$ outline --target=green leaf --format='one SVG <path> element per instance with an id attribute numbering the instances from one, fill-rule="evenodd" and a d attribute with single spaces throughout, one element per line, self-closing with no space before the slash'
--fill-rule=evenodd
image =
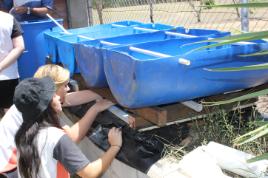
<path id="1" fill-rule="evenodd" d="M 252 65 L 240 67 L 236 67 L 224 68 L 217 68 L 213 69 L 205 68 L 203 69 L 205 70 L 213 72 L 231 72 L 242 71 L 257 70 L 261 70 L 268 69 L 268 63 L 262 63 L 264 64 Z"/>
<path id="2" fill-rule="evenodd" d="M 235 139 L 234 142 L 236 145 L 240 145 L 250 142 L 267 134 L 268 132 L 268 124 L 266 124 L 262 126 L 241 136 Z"/>
<path id="3" fill-rule="evenodd" d="M 265 90 L 262 90 L 248 94 L 238 97 L 230 99 L 230 100 L 219 101 L 215 102 L 202 102 L 203 105 L 208 106 L 215 106 L 225 104 L 234 103 L 232 102 L 237 102 L 253 98 L 257 98 L 256 97 L 268 94 L 268 89 L 263 89 Z"/>
<path id="4" fill-rule="evenodd" d="M 246 161 L 249 163 L 250 163 L 262 160 L 268 159 L 268 153 L 265 153 L 259 156 L 257 156 Z"/>
<path id="5" fill-rule="evenodd" d="M 245 33 L 236 35 L 228 36 L 220 38 L 216 38 L 202 41 L 196 42 L 195 43 L 213 42 L 219 42 L 217 43 L 205 46 L 202 46 L 194 49 L 188 52 L 187 53 L 187 54 L 192 52 L 209 48 L 218 47 L 216 46 L 221 46 L 234 43 L 246 41 L 259 40 L 259 39 L 268 38 L 268 31 L 260 31 L 262 32 L 257 32 Z M 193 43 L 189 44 L 184 44 L 186 45 L 184 46 L 193 44 Z"/>
<path id="6" fill-rule="evenodd" d="M 261 2 L 253 2 L 245 3 L 229 4 L 224 4 L 214 5 L 210 5 L 202 6 L 203 7 L 212 8 L 216 7 L 214 8 L 221 8 L 226 7 L 230 8 L 228 7 L 235 8 L 264 8 L 268 7 L 268 3 L 267 1 L 263 1 Z"/>
<path id="7" fill-rule="evenodd" d="M 241 145 L 247 143 L 248 143 L 257 139 L 268 134 L 268 129 L 266 125 L 266 128 L 263 130 L 259 132 L 257 132 L 251 135 L 251 137 L 241 142 L 238 142 L 237 140 L 237 145 Z"/>

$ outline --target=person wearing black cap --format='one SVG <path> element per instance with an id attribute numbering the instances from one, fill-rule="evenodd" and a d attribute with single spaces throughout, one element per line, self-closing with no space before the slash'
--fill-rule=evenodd
<path id="1" fill-rule="evenodd" d="M 14 103 L 17 108 L 22 114 L 23 118 L 23 122 L 15 136 L 15 141 L 19 157 L 18 158 L 18 170 L 20 177 L 29 178 L 36 178 L 34 177 L 46 178 L 50 177 L 55 178 L 59 176 L 63 178 L 69 175 L 58 165 L 58 162 L 63 165 L 66 170 L 71 174 L 77 173 L 80 177 L 98 177 L 107 169 L 121 148 L 122 142 L 122 138 L 121 131 L 116 128 L 112 128 L 109 132 L 108 139 L 111 146 L 103 156 L 95 161 L 91 162 L 85 157 L 79 149 L 64 132 L 61 128 L 56 114 L 62 111 L 60 97 L 55 93 L 56 89 L 53 81 L 50 77 L 45 77 L 40 79 L 36 79 L 32 78 L 24 80 L 16 87 L 14 97 Z"/>

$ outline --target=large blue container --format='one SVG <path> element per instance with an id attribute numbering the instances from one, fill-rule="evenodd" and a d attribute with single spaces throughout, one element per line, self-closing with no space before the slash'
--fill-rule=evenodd
<path id="1" fill-rule="evenodd" d="M 229 67 L 237 67 L 267 63 L 268 61 L 268 55 L 253 57 L 243 57 L 239 55 L 252 53 L 268 49 L 268 43 L 262 40 L 251 42 L 238 43 L 214 48 L 197 51 L 192 51 L 198 47 L 207 45 L 210 43 L 196 43 L 188 44 L 194 39 L 176 39 L 166 41 L 141 44 L 130 47 L 117 48 L 110 50 L 105 50 L 105 55 L 104 66 L 105 72 L 109 86 L 114 96 L 119 103 L 126 107 L 133 108 L 157 105 L 189 100 L 200 97 L 208 96 L 225 92 L 252 87 L 268 82 L 267 70 L 244 71 L 236 72 L 213 72 L 208 69 L 213 69 Z M 157 53 L 161 53 L 162 57 L 155 57 L 160 55 L 148 55 L 148 50 Z M 137 51 L 137 48 L 147 50 L 142 53 Z"/>
<path id="2" fill-rule="evenodd" d="M 179 39 L 183 38 L 204 37 L 212 37 L 210 38 L 222 37 L 230 34 L 229 32 L 225 32 L 221 31 L 204 29 L 186 29 L 182 27 L 177 28 L 170 31 L 161 31 L 150 33 L 122 36 L 110 38 L 104 38 L 100 40 L 87 41 L 76 44 L 75 47 L 76 60 L 79 70 L 81 74 L 85 80 L 87 85 L 91 87 L 104 87 L 108 86 L 104 72 L 103 65 L 103 60 L 102 49 L 110 49 L 117 48 L 123 46 L 153 41 L 161 41 L 174 38 L 178 38 Z"/>
<path id="3" fill-rule="evenodd" d="M 131 23 L 126 21 L 124 23 L 120 22 L 111 24 L 99 25 L 95 26 L 76 29 L 68 30 L 73 35 L 67 35 L 59 31 L 55 32 L 55 31 L 46 32 L 45 36 L 48 42 L 49 47 L 49 54 L 52 55 L 53 62 L 58 62 L 62 63 L 65 67 L 69 69 L 72 74 L 78 71 L 76 66 L 74 49 L 73 45 L 82 41 L 86 41 L 94 39 L 99 39 L 118 36 L 128 35 L 130 34 L 151 32 L 159 30 L 167 30 L 175 27 L 167 25 L 159 24 L 146 24 L 134 22 Z M 130 26 L 127 25 L 130 24 Z"/>
<path id="4" fill-rule="evenodd" d="M 57 53 L 58 52 L 57 45 L 57 40 L 59 40 L 61 36 L 66 36 L 67 34 L 62 31 L 59 27 L 55 27 L 55 28 L 50 29 L 45 32 L 45 38 L 48 45 L 48 53 L 53 63 L 57 63 L 60 62 L 59 59 L 59 57 Z M 108 28 L 114 27 L 115 28 L 131 26 L 135 26 L 145 24 L 135 21 L 119 21 L 121 22 L 117 22 L 109 24 L 99 25 L 95 25 L 93 29 L 92 30 L 92 26 L 80 28 L 70 29 L 67 30 L 72 34 L 74 34 L 78 35 L 86 33 L 92 31 L 103 31 L 103 29 Z"/>
<path id="5" fill-rule="evenodd" d="M 26 49 L 19 59 L 18 61 L 18 65 L 20 77 L 22 79 L 30 77 L 32 77 L 34 73 L 35 73 L 39 66 L 44 65 L 46 61 L 47 49 L 47 45 L 44 38 L 44 31 L 51 28 L 55 27 L 55 23 L 50 20 L 42 20 L 38 21 L 29 21 L 21 22 L 21 26 L 24 32 L 23 35 L 25 46 Z M 62 20 L 58 20 L 58 22 L 62 23 Z"/>

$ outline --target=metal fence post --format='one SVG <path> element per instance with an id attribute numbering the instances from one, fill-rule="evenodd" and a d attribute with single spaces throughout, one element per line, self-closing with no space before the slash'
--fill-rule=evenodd
<path id="1" fill-rule="evenodd" d="M 153 14 L 153 1 L 155 0 L 149 0 L 150 12 L 150 19 L 151 23 L 154 23 Z"/>
<path id="2" fill-rule="evenodd" d="M 241 30 L 244 32 L 248 32 L 249 30 L 249 25 L 248 12 L 248 8 L 241 8 Z M 248 3 L 248 0 L 240 0 L 241 3 Z"/>
<path id="3" fill-rule="evenodd" d="M 93 9 L 92 4 L 93 4 L 92 0 L 87 0 L 87 4 L 88 18 L 88 26 L 93 25 Z"/>

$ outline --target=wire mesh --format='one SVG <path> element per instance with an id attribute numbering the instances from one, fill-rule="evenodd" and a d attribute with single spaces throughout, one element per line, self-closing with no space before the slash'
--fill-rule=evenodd
<path id="1" fill-rule="evenodd" d="M 240 33 L 241 29 L 240 8 L 205 8 L 204 5 L 209 4 L 225 4 L 238 3 L 240 0 L 96 0 L 93 4 L 93 24 L 100 24 L 100 15 L 102 18 L 103 23 L 108 23 L 125 20 L 134 20 L 144 22 L 149 22 L 162 23 L 177 26 L 183 26 L 187 28 L 202 28 L 223 30 L 230 31 L 234 33 Z M 267 8 L 251 8 L 249 11 L 249 32 L 258 31 L 262 31 L 268 28 L 268 19 L 266 15 L 268 10 Z M 97 9 L 95 4 L 99 4 Z"/>

